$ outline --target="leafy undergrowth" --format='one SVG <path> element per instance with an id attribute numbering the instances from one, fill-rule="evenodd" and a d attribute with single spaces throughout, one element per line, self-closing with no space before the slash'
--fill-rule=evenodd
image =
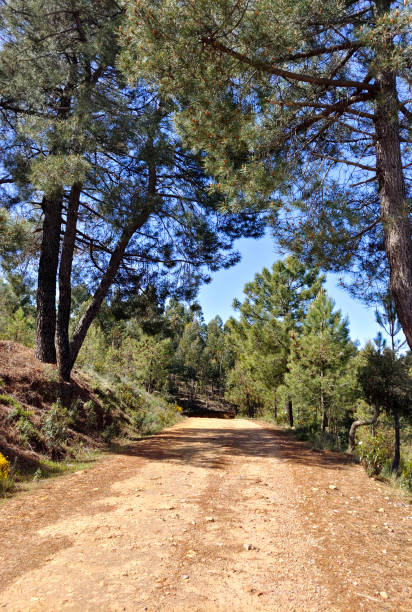
<path id="1" fill-rule="evenodd" d="M 378 425 L 373 428 L 369 427 L 359 428 L 357 435 L 357 444 L 355 452 L 352 456 L 353 461 L 361 463 L 368 475 L 403 491 L 409 496 L 412 495 L 412 428 L 407 426 L 401 430 L 401 455 L 400 470 L 398 475 L 393 474 L 391 470 L 394 448 L 394 436 L 391 424 L 387 418 L 382 418 Z M 298 426 L 291 429 L 283 421 L 280 426 L 285 427 L 285 431 L 290 433 L 295 439 L 308 442 L 313 449 L 320 449 L 344 453 L 348 453 L 348 438 L 346 432 L 340 432 L 336 434 L 327 431 L 323 432 L 311 427 Z M 273 424 L 279 425 L 270 414 L 263 414 L 258 418 Z"/>
<path id="2" fill-rule="evenodd" d="M 36 359 L 32 350 L 15 342 L 1 341 L 0 346 L 0 464 L 3 468 L 0 474 L 0 496 L 6 496 L 34 481 L 87 467 L 104 451 L 117 444 L 149 435 L 175 423 L 181 418 L 181 408 L 158 395 L 152 395 L 126 380 L 103 377 L 91 371 L 87 375 L 77 371 L 73 375 L 71 399 L 68 407 L 64 407 L 60 400 L 60 387 L 56 366 L 42 363 Z"/>

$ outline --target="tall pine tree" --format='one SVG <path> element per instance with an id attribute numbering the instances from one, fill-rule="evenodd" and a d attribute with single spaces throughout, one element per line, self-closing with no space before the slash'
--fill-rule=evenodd
<path id="1" fill-rule="evenodd" d="M 336 425 L 345 407 L 352 398 L 353 385 L 349 379 L 348 364 L 357 351 L 350 339 L 347 319 L 342 319 L 340 311 L 334 311 L 334 303 L 322 289 L 311 305 L 303 322 L 302 330 L 299 336 L 293 334 L 286 381 L 290 393 L 300 413 L 299 424 L 319 424 L 323 432 L 331 423 Z"/>
<path id="2" fill-rule="evenodd" d="M 277 237 L 307 262 L 317 261 L 327 269 L 353 270 L 358 280 L 363 273 L 384 279 L 389 268 L 391 290 L 407 341 L 412 348 L 412 259 L 409 150 L 411 109 L 408 91 L 411 51 L 410 23 L 412 18 L 408 4 L 386 0 L 259 0 L 249 1 L 209 0 L 199 3 L 173 0 L 156 4 L 148 0 L 130 0 L 128 22 L 124 30 L 124 70 L 135 78 L 142 75 L 182 103 L 178 123 L 190 144 L 208 151 L 207 166 L 235 203 L 262 198 L 273 203 L 273 228 Z"/>
<path id="3" fill-rule="evenodd" d="M 283 384 L 287 368 L 292 332 L 298 333 L 310 303 L 318 293 L 324 280 L 315 269 L 307 269 L 292 256 L 274 263 L 271 270 L 264 268 L 262 272 L 255 275 L 254 281 L 246 284 L 244 289 L 245 297 L 244 302 L 235 301 L 234 305 L 240 311 L 240 320 L 230 320 L 231 339 L 235 353 L 238 372 L 241 363 L 242 372 L 248 371 L 250 379 L 257 384 L 253 395 L 258 396 L 260 391 L 260 405 L 277 403 L 276 389 Z M 286 406 L 290 425 L 293 425 L 293 415 L 290 399 L 286 397 Z"/>

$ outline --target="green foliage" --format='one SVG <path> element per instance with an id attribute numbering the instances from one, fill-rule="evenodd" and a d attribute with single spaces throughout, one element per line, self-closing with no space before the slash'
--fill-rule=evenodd
<path id="1" fill-rule="evenodd" d="M 115 389 L 116 396 L 120 401 L 125 414 L 131 426 L 132 430 L 142 435 L 148 435 L 173 424 L 178 420 L 181 413 L 181 409 L 178 405 L 167 402 L 159 395 L 155 395 L 147 392 L 138 387 L 123 383 Z"/>
<path id="2" fill-rule="evenodd" d="M 18 433 L 20 437 L 26 445 L 30 448 L 37 445 L 40 442 L 41 438 L 37 429 L 29 419 L 29 418 L 22 416 L 16 421 L 16 428 Z"/>
<path id="3" fill-rule="evenodd" d="M 68 430 L 72 420 L 68 409 L 62 405 L 59 400 L 51 405 L 49 409 L 42 419 L 41 432 L 44 437 L 46 444 L 52 455 L 58 454 L 61 450 L 62 447 L 67 441 L 69 433 Z"/>
<path id="4" fill-rule="evenodd" d="M 313 269 L 308 270 L 294 258 L 290 257 L 274 263 L 270 272 L 266 267 L 260 274 L 256 274 L 254 281 L 246 284 L 244 291 L 246 297 L 243 303 L 235 302 L 235 306 L 240 312 L 240 320 L 231 319 L 227 326 L 227 346 L 231 346 L 236 364 L 235 368 L 228 376 L 229 391 L 226 397 L 243 408 L 248 413 L 247 404 L 256 408 L 249 408 L 252 413 L 264 406 L 272 406 L 276 400 L 276 391 L 283 383 L 287 368 L 292 332 L 298 333 L 304 316 L 310 303 L 315 297 L 323 283 L 323 278 Z"/>
<path id="5" fill-rule="evenodd" d="M 5 271 L 3 279 L 0 279 L 0 340 L 12 340 L 28 346 L 32 346 L 35 329 L 34 310 L 32 305 L 33 293 L 27 280 L 20 274 L 11 273 L 8 269 L 7 257 L 4 254 L 4 258 L 0 258 L 0 263 Z M 16 266 L 18 262 L 14 261 L 13 265 Z M 0 210 L 0 222 L 1 220 L 1 208 Z"/>
<path id="6" fill-rule="evenodd" d="M 239 409 L 241 413 L 251 418 L 258 416 L 265 404 L 265 391 L 262 385 L 254 377 L 247 365 L 238 362 L 228 374 L 227 383 L 227 391 L 225 396 L 228 401 L 236 405 Z"/>
<path id="7" fill-rule="evenodd" d="M 295 428 L 294 435 L 300 440 L 310 441 L 313 448 L 319 448 L 336 451 L 345 451 L 347 447 L 347 432 L 342 431 L 336 436 L 334 432 L 326 431 L 319 431 L 318 425 L 300 425 Z"/>
<path id="8" fill-rule="evenodd" d="M 357 350 L 350 340 L 347 320 L 342 320 L 340 312 L 333 312 L 334 304 L 322 289 L 311 305 L 304 320 L 300 335 L 293 335 L 286 382 L 295 407 L 298 424 L 312 423 L 320 425 L 324 432 L 327 427 L 337 435 L 345 416 L 345 411 L 350 410 L 356 397 L 356 379 L 353 358 Z"/>
<path id="9" fill-rule="evenodd" d="M 398 224 L 408 237 L 407 210 L 411 211 L 408 118 L 408 73 L 411 58 L 410 31 L 410 7 L 390 2 L 352 2 L 293 0 L 257 0 L 251 5 L 244 1 L 212 0 L 196 3 L 174 1 L 154 3 L 150 0 L 128 1 L 128 13 L 121 31 L 124 50 L 121 66 L 130 79 L 145 78 L 164 95 L 179 102 L 176 124 L 185 142 L 205 153 L 205 166 L 215 180 L 215 188 L 224 191 L 232 207 L 240 207 L 249 202 L 270 206 L 273 232 L 282 247 L 310 265 L 316 262 L 325 270 L 349 270 L 354 273 L 351 289 L 364 300 L 375 294 L 375 286 L 362 282 L 371 278 L 386 282 L 387 273 L 383 240 L 386 224 Z M 376 175 L 377 158 L 381 149 L 401 154 L 403 170 L 396 178 L 402 190 L 405 176 L 406 194 L 391 202 L 396 212 L 392 217 L 378 200 L 383 197 L 382 180 L 394 181 L 394 166 L 385 167 L 386 177 Z M 394 140 L 391 146 L 384 137 L 378 123 L 393 125 Z M 412 289 L 405 285 L 405 294 Z"/>
<path id="10" fill-rule="evenodd" d="M 11 406 L 14 408 L 9 414 L 9 418 L 13 419 L 17 417 L 26 412 L 23 408 L 20 402 L 11 396 L 4 394 L 0 394 L 0 403 Z"/>
<path id="11" fill-rule="evenodd" d="M 113 423 L 106 427 L 102 433 L 102 437 L 103 439 L 106 443 L 110 443 L 113 439 L 114 438 L 119 435 L 120 431 L 120 427 L 117 423 Z"/>
<path id="12" fill-rule="evenodd" d="M 96 412 L 96 408 L 94 403 L 91 399 L 83 404 L 83 410 L 86 416 L 86 422 L 87 426 L 91 429 L 96 429 L 98 424 L 98 421 Z"/>
<path id="13" fill-rule="evenodd" d="M 3 319 L 0 328 L 0 340 L 11 340 L 29 347 L 33 346 L 35 331 L 35 320 L 33 316 L 25 314 L 21 307 L 8 317 Z"/>
<path id="14" fill-rule="evenodd" d="M 9 421 L 14 422 L 15 428 L 24 445 L 30 448 L 35 447 L 41 443 L 41 437 L 37 427 L 33 424 L 32 420 L 34 416 L 34 412 L 24 409 L 23 407 L 18 401 L 11 397 L 2 395 L 0 398 L 0 402 L 6 403 L 12 407 L 12 410 L 8 413 L 7 418 Z"/>
<path id="15" fill-rule="evenodd" d="M 377 406 L 388 414 L 395 410 L 402 414 L 411 416 L 412 396 L 412 379 L 410 373 L 410 354 L 397 357 L 395 352 L 390 349 L 379 346 L 375 347 L 369 342 L 362 352 L 362 359 L 358 376 L 364 396 L 370 405 Z"/>
<path id="16" fill-rule="evenodd" d="M 358 457 L 364 466 L 369 475 L 379 475 L 382 471 L 386 463 L 388 463 L 393 453 L 393 441 L 391 437 L 389 437 L 389 432 L 382 429 L 380 429 L 373 435 L 370 433 L 363 436 L 359 443 L 358 443 L 356 452 Z"/>
<path id="17" fill-rule="evenodd" d="M 412 453 L 410 450 L 408 458 L 403 460 L 401 464 L 401 473 L 399 479 L 400 485 L 404 487 L 407 491 L 412 492 Z"/>
<path id="18" fill-rule="evenodd" d="M 13 303 L 9 305 L 14 309 L 19 305 L 27 305 L 27 300 L 19 303 L 19 299 L 24 294 L 27 299 L 27 286 L 22 276 L 16 273 L 16 267 L 28 261 L 32 253 L 36 248 L 37 244 L 37 239 L 34 231 L 36 228 L 36 223 L 31 217 L 27 218 L 15 214 L 11 214 L 6 208 L 0 206 L 0 249 L 1 257 L 0 262 L 8 282 L 1 281 L 1 296 L 3 300 L 5 289 L 8 293 L 7 298 Z"/>
<path id="19" fill-rule="evenodd" d="M 74 155 L 67 154 L 63 155 L 51 155 L 45 159 L 39 159 L 34 161 L 31 166 L 30 179 L 33 185 L 39 190 L 47 194 L 53 194 L 60 188 L 62 184 L 70 186 L 77 182 L 81 183 L 86 179 L 87 172 L 90 168 L 90 163 L 79 155 Z"/>

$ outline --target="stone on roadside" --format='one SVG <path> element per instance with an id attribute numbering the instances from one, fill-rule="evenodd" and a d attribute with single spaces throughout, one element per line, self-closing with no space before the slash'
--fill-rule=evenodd
<path id="1" fill-rule="evenodd" d="M 248 551 L 253 550 L 258 551 L 259 549 L 255 546 L 252 544 L 248 543 L 244 543 L 244 549 Z"/>

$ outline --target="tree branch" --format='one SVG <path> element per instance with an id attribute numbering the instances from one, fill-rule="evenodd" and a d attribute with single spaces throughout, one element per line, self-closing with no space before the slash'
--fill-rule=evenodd
<path id="1" fill-rule="evenodd" d="M 376 92 L 376 86 L 364 82 L 341 79 L 331 79 L 288 71 L 258 60 L 253 60 L 210 37 L 202 37 L 201 42 L 206 46 L 213 47 L 218 50 L 237 59 L 241 62 L 266 73 L 271 74 L 296 81 L 320 85 L 325 85 L 329 87 L 338 87 L 355 88 L 359 90 L 367 90 L 372 92 Z"/>

